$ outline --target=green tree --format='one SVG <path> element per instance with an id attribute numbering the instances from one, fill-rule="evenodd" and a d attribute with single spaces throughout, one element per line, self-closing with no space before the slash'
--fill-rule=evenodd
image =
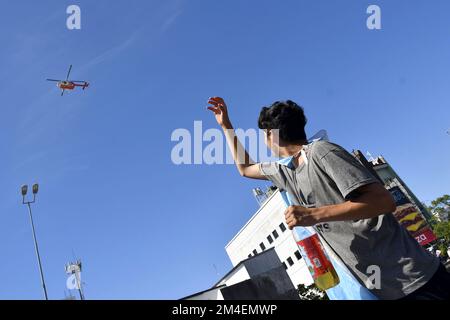
<path id="1" fill-rule="evenodd" d="M 301 300 L 329 300 L 329 299 L 325 292 L 321 290 L 314 284 L 307 286 L 301 284 L 297 286 L 298 293 L 299 295 Z"/>
<path id="2" fill-rule="evenodd" d="M 440 197 L 439 197 L 431 202 L 431 206 L 427 208 L 432 212 L 434 216 L 438 216 L 440 220 L 448 220 L 448 219 L 450 212 L 450 195 L 446 194 Z"/>
<path id="3" fill-rule="evenodd" d="M 443 256 L 447 256 L 447 251 L 450 245 L 450 223 L 448 219 L 448 216 L 450 212 L 450 195 L 444 195 L 434 200 L 433 200 L 428 208 L 433 214 L 433 218 L 431 219 L 430 223 L 436 236 L 439 238 L 438 243 L 438 248 Z"/>

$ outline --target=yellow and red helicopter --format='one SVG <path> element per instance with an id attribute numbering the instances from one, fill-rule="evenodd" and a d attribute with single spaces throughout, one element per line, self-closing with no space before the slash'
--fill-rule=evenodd
<path id="1" fill-rule="evenodd" d="M 67 74 L 66 80 L 47 79 L 47 81 L 57 82 L 57 87 L 61 89 L 62 91 L 61 96 L 63 96 L 65 92 L 65 90 L 73 90 L 77 87 L 81 87 L 84 91 L 88 86 L 89 88 L 89 82 L 85 81 L 81 81 L 69 80 L 69 77 L 72 69 L 72 65 L 70 65 L 69 70 Z"/>

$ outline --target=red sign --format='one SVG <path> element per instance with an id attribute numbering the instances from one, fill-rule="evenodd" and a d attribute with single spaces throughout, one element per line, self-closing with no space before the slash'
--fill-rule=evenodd
<path id="1" fill-rule="evenodd" d="M 406 228 L 413 237 L 423 246 L 437 239 L 436 237 L 418 208 L 414 205 L 409 203 L 397 207 L 397 209 L 394 214 L 399 223 Z"/>
<path id="2" fill-rule="evenodd" d="M 419 242 L 419 244 L 423 246 L 437 239 L 433 232 L 430 228 L 426 228 L 422 230 L 415 235 L 414 234 L 415 239 Z"/>

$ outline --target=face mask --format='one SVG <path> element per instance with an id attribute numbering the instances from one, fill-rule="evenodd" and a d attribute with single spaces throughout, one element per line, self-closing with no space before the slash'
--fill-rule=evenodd
<path id="1" fill-rule="evenodd" d="M 286 157 L 279 160 L 276 162 L 287 167 L 291 169 L 295 169 L 295 166 L 293 162 L 294 158 L 294 156 L 288 156 L 290 157 Z M 304 148 L 308 146 L 309 145 L 305 145 L 301 151 L 301 157 L 302 157 L 304 162 L 307 166 L 308 163 L 308 160 L 306 154 L 304 150 Z"/>
<path id="2" fill-rule="evenodd" d="M 325 141 L 329 141 L 327 133 L 325 130 L 321 130 L 308 140 L 308 145 L 303 146 L 303 148 L 301 152 L 301 155 L 305 164 L 307 165 L 308 161 L 304 148 L 317 141 L 321 141 L 321 140 Z M 294 157 L 292 156 L 288 156 L 290 157 L 281 158 L 276 162 L 287 167 L 293 169 L 295 168 L 293 161 Z"/>
<path id="3" fill-rule="evenodd" d="M 287 167 L 292 168 L 294 167 L 293 162 L 293 156 L 289 156 L 289 157 L 282 158 L 276 162 Z"/>

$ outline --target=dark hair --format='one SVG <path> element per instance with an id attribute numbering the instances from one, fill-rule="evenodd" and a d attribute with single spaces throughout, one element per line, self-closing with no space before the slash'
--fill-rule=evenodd
<path id="1" fill-rule="evenodd" d="M 303 108 L 291 100 L 285 101 L 276 101 L 269 107 L 263 107 L 258 120 L 258 127 L 261 129 L 279 129 L 279 137 L 286 142 L 297 142 L 306 140 L 305 125 L 306 127 L 307 120 L 304 114 Z"/>

